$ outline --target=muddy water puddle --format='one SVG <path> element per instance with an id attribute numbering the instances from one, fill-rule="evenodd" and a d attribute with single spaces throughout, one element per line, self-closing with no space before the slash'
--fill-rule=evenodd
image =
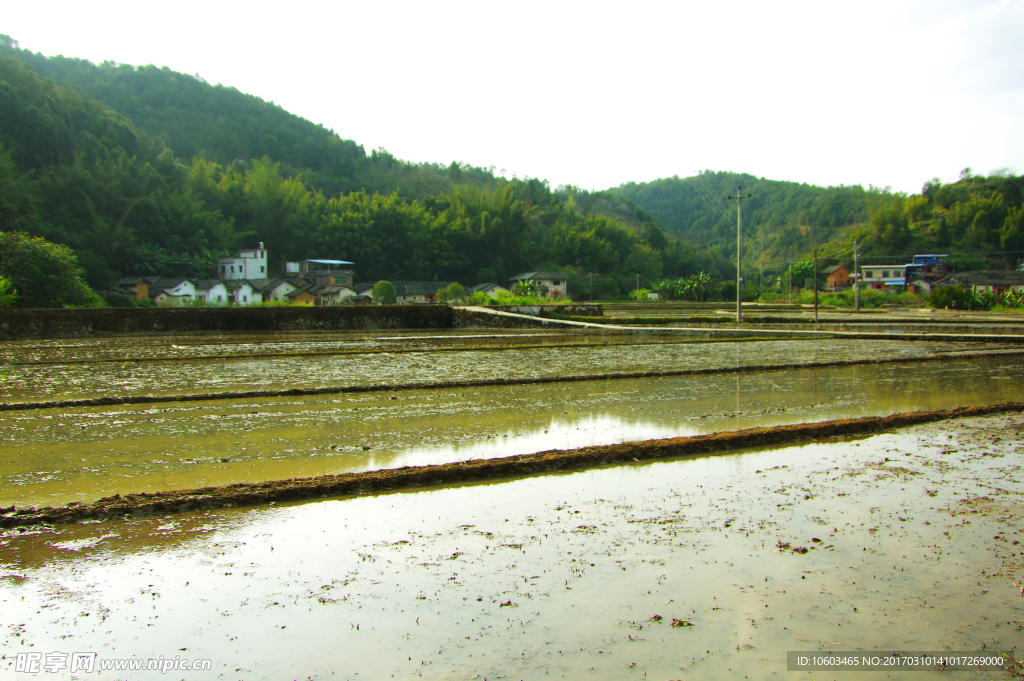
<path id="1" fill-rule="evenodd" d="M 0 412 L 0 506 L 53 505 L 90 501 L 115 494 L 162 491 L 498 457 L 543 451 L 745 428 L 981 404 L 1024 399 L 1024 367 L 1015 358 L 998 356 L 945 362 L 856 366 L 725 375 L 688 376 L 536 385 L 347 394 L 299 398 L 268 398 L 151 405 Z"/>
<path id="2" fill-rule="evenodd" d="M 1008 650 L 1022 642 L 1024 555 L 1024 472 L 1020 439 L 1024 416 L 1005 415 L 919 426 L 865 439 L 613 467 L 515 480 L 280 506 L 27 531 L 0 535 L 0 644 L 7 652 L 97 651 L 100 658 L 210 658 L 216 678 L 641 679 L 734 679 L 784 677 L 787 650 Z M 945 673 L 896 673 L 885 678 L 947 678 Z M 850 675 L 815 673 L 807 678 L 846 678 Z M 0 664 L 10 671 L 15 656 L 7 655 Z M 1006 678 L 996 673 L 957 678 Z M 164 678 L 154 671 L 133 678 Z"/>
<path id="3" fill-rule="evenodd" d="M 163 395 L 355 385 L 434 384 L 454 381 L 535 378 L 629 372 L 724 368 L 746 366 L 881 359 L 915 359 L 980 351 L 993 353 L 1021 351 L 1019 346 L 968 342 L 907 342 L 895 340 L 782 340 L 719 343 L 677 342 L 652 343 L 648 337 L 638 337 L 632 343 L 601 337 L 561 336 L 578 340 L 580 346 L 520 348 L 522 337 L 500 340 L 501 348 L 451 351 L 451 337 L 415 333 L 401 338 L 406 347 L 420 347 L 422 351 L 385 351 L 353 355 L 316 353 L 298 357 L 252 357 L 156 362 L 104 362 L 13 364 L 0 367 L 0 402 L 130 395 Z M 116 346 L 121 339 L 91 340 L 99 354 L 113 349 L 98 349 L 104 343 Z M 560 337 L 546 337 L 551 344 Z"/>

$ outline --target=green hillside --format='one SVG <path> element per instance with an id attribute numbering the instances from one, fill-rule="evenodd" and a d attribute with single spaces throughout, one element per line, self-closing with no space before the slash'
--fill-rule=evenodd
<path id="1" fill-rule="evenodd" d="M 742 195 L 753 195 L 743 203 L 745 269 L 779 272 L 786 268 L 790 259 L 808 258 L 816 247 L 827 263 L 852 262 L 852 241 L 859 238 L 864 262 L 881 261 L 904 262 L 915 253 L 939 251 L 952 254 L 951 263 L 962 268 L 999 268 L 1015 266 L 1024 248 L 1019 233 L 1021 194 L 1024 178 L 1000 175 L 989 177 L 974 176 L 968 168 L 956 183 L 943 184 L 937 179 L 926 183 L 921 194 L 909 196 L 875 188 L 849 187 L 825 187 L 764 179 L 745 174 L 706 171 L 690 178 L 667 178 L 645 183 L 627 183 L 614 191 L 629 199 L 681 239 L 707 247 L 722 255 L 736 253 L 736 202 L 726 200 L 742 186 Z"/>
<path id="2" fill-rule="evenodd" d="M 734 250 L 736 239 L 736 204 L 727 200 L 728 196 L 736 196 L 738 186 L 743 186 L 743 195 L 753 194 L 743 205 L 745 239 L 774 254 L 788 257 L 833 240 L 848 232 L 850 228 L 869 221 L 868 195 L 877 191 L 868 192 L 861 187 L 820 187 L 792 182 L 772 181 L 746 174 L 707 171 L 689 178 L 667 178 L 645 183 L 628 183 L 615 190 L 655 218 L 669 231 L 684 239 L 710 246 Z"/>
<path id="3" fill-rule="evenodd" d="M 293 167 L 271 156 L 222 162 L 202 158 L 188 159 L 124 115 L 62 83 L 41 77 L 22 51 L 18 57 L 0 56 L 0 230 L 27 232 L 73 248 L 93 287 L 104 288 L 122 274 L 149 272 L 201 275 L 211 273 L 216 257 L 228 250 L 265 241 L 275 261 L 313 257 L 338 257 L 356 261 L 357 278 L 434 279 L 474 283 L 482 279 L 500 280 L 526 269 L 569 268 L 578 294 L 584 276 L 594 272 L 596 292 L 614 296 L 629 288 L 637 272 L 647 281 L 707 269 L 730 276 L 728 262 L 668 238 L 629 201 L 612 192 L 587 193 L 569 187 L 556 191 L 536 179 L 506 181 L 480 169 L 408 164 L 378 152 L 360 160 L 356 179 L 330 176 L 333 184 L 351 180 L 361 188 L 331 193 L 309 178 L 318 171 Z M 300 119 L 283 117 L 289 125 L 309 125 Z M 246 96 L 224 90 L 229 95 L 251 103 Z"/>

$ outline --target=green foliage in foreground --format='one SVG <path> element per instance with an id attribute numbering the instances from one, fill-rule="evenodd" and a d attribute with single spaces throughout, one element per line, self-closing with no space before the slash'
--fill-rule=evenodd
<path id="1" fill-rule="evenodd" d="M 10 303 L 19 308 L 69 307 L 91 306 L 98 304 L 99 299 L 82 278 L 83 272 L 74 254 L 69 248 L 20 232 L 0 232 L 0 278 L 10 282 L 10 286 L 17 290 L 17 298 Z"/>

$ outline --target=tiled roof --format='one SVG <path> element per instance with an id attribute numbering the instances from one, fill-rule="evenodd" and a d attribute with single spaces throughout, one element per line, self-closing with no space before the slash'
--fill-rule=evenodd
<path id="1" fill-rule="evenodd" d="M 478 292 L 485 292 L 494 288 L 505 288 L 494 282 L 487 282 L 485 283 L 477 284 L 469 289 L 469 293 Z"/>
<path id="2" fill-rule="evenodd" d="M 450 282 L 442 281 L 397 281 L 391 282 L 394 286 L 396 291 L 396 295 L 401 297 L 417 295 L 436 295 L 439 289 L 446 288 Z"/>

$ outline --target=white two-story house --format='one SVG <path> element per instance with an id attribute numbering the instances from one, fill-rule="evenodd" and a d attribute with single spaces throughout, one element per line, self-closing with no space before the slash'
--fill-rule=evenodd
<path id="1" fill-rule="evenodd" d="M 218 274 L 220 279 L 227 280 L 260 279 L 267 279 L 267 252 L 264 248 L 264 243 L 260 241 L 258 249 L 240 249 L 238 256 L 233 258 L 221 258 L 218 262 Z"/>

